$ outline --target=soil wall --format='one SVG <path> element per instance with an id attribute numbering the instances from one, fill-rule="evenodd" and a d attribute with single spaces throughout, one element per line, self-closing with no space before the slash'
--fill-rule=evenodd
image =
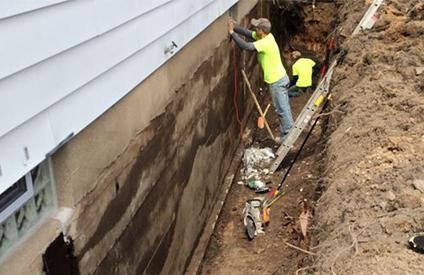
<path id="1" fill-rule="evenodd" d="M 424 96 L 423 59 L 424 40 L 423 4 L 418 1 L 398 0 L 385 1 L 378 14 L 379 18 L 373 29 L 353 37 L 349 37 L 371 1 L 356 1 L 350 0 L 339 6 L 341 48 L 346 51 L 346 55 L 334 73 L 332 87 L 334 98 L 334 118 L 330 119 L 332 130 L 327 143 L 327 158 L 324 176 L 326 190 L 318 202 L 315 215 L 318 256 L 312 264 L 318 274 L 422 274 L 422 256 L 407 248 L 407 240 L 416 233 L 424 230 L 424 171 L 423 167 L 424 159 Z"/>

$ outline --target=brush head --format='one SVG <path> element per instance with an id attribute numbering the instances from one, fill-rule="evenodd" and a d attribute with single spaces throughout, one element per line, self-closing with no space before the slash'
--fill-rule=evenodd
<path id="1" fill-rule="evenodd" d="M 264 123 L 265 125 L 264 120 L 265 119 L 261 116 L 260 116 L 257 121 L 257 124 L 258 128 L 263 129 L 264 127 Z"/>

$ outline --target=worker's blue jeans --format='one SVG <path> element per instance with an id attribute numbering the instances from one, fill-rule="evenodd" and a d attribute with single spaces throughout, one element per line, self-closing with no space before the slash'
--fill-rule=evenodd
<path id="1" fill-rule="evenodd" d="M 288 133 L 293 126 L 293 120 L 291 110 L 289 103 L 288 90 L 289 83 L 289 79 L 286 74 L 284 77 L 276 82 L 269 84 L 269 87 L 273 103 L 280 122 L 280 134 L 283 139 Z"/>

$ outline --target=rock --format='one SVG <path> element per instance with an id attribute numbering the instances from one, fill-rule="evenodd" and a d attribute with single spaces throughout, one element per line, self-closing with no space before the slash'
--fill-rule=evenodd
<path id="1" fill-rule="evenodd" d="M 424 71 L 424 67 L 416 67 L 415 69 L 415 73 L 417 76 L 421 75 Z"/>
<path id="2" fill-rule="evenodd" d="M 390 22 L 391 24 L 390 20 L 389 20 L 385 18 L 381 18 L 375 23 L 374 28 L 375 29 L 379 31 L 382 31 L 388 29 L 390 26 Z"/>
<path id="3" fill-rule="evenodd" d="M 398 200 L 397 201 L 400 207 L 403 208 L 415 209 L 421 207 L 422 201 L 419 195 L 417 195 L 412 192 L 405 192 L 398 196 Z"/>
<path id="4" fill-rule="evenodd" d="M 378 188 L 380 186 L 377 184 L 373 184 L 369 187 L 373 190 L 374 190 Z"/>
<path id="5" fill-rule="evenodd" d="M 422 193 L 424 193 L 424 180 L 418 179 L 417 179 L 413 181 L 412 184 L 414 188 L 418 190 Z"/>
<path id="6" fill-rule="evenodd" d="M 264 252 L 266 250 L 264 248 L 260 248 L 254 252 L 257 254 L 260 254 Z"/>
<path id="7" fill-rule="evenodd" d="M 401 28 L 401 34 L 405 36 L 409 36 L 413 38 L 419 37 L 420 36 L 424 34 L 424 22 L 418 21 L 411 21 L 407 23 Z"/>
<path id="8" fill-rule="evenodd" d="M 363 57 L 363 63 L 367 65 L 371 65 L 373 60 L 373 58 L 372 54 L 368 53 L 366 53 Z"/>
<path id="9" fill-rule="evenodd" d="M 385 210 L 386 209 L 388 205 L 387 202 L 382 201 L 382 202 L 379 203 L 379 207 L 383 210 Z"/>
<path id="10" fill-rule="evenodd" d="M 397 210 L 397 208 L 393 203 L 389 203 L 391 204 L 386 205 L 386 208 L 384 210 L 388 212 L 392 212 Z"/>
<path id="11" fill-rule="evenodd" d="M 391 191 L 387 191 L 389 192 L 386 192 L 386 198 L 390 201 L 392 201 L 396 199 L 396 195 Z"/>
<path id="12" fill-rule="evenodd" d="M 405 233 L 409 232 L 412 228 L 412 225 L 408 218 L 404 216 L 395 216 L 397 217 L 388 218 L 381 220 L 381 224 L 384 229 L 385 233 L 391 235 L 394 233 L 400 232 Z"/>

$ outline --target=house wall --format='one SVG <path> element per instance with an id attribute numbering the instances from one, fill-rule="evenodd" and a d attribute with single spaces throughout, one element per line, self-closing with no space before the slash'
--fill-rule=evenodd
<path id="1" fill-rule="evenodd" d="M 8 0 L 0 6 L 0 117 L 7 118 L 0 120 L 0 192 L 4 191 L 12 184 L 43 160 L 61 145 L 77 134 L 127 94 L 143 80 L 181 49 L 238 0 L 201 0 L 197 1 L 185 0 L 131 0 L 123 2 L 107 0 L 79 1 L 12 1 Z M 173 42 L 179 46 L 171 52 L 166 51 Z"/>
<path id="2" fill-rule="evenodd" d="M 210 25 L 157 70 L 51 156 L 59 207 L 65 207 L 74 211 L 70 219 L 53 216 L 46 219 L 0 266 L 0 274 L 36 274 L 41 272 L 41 254 L 62 230 L 72 239 L 80 274 L 183 274 L 209 214 L 234 152 L 239 143 L 239 126 L 235 120 L 232 47 L 227 38 L 226 23 L 228 11 Z M 232 14 L 239 22 L 252 10 L 257 1 L 241 1 L 232 10 Z M 245 65 L 247 71 L 258 73 L 252 68 L 256 57 L 252 54 L 242 55 L 237 51 L 236 55 L 238 69 Z M 250 109 L 247 94 L 241 89 L 240 76 L 237 103 L 240 113 L 243 118 Z M 262 10 L 255 8 L 250 16 L 259 16 Z M 29 264 L 22 265 L 22 259 Z"/>

